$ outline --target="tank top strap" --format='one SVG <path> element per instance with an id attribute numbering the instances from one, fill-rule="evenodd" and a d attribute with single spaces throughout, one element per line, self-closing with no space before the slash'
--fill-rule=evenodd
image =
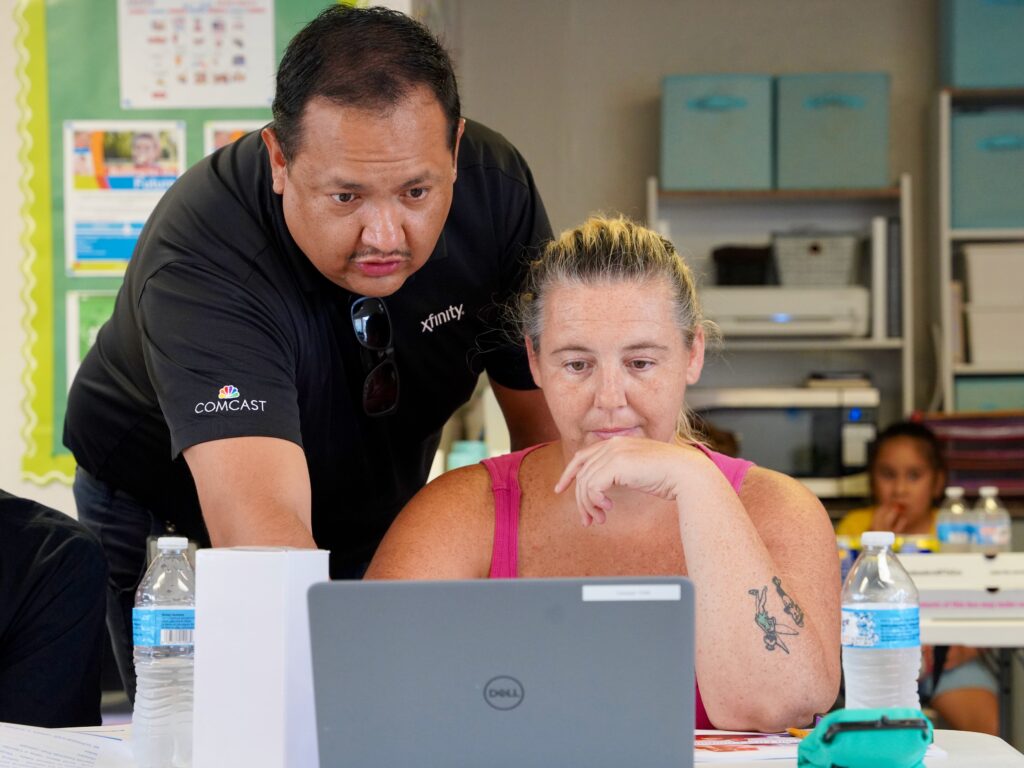
<path id="1" fill-rule="evenodd" d="M 748 470 L 756 465 L 752 462 L 744 459 L 733 458 L 709 449 L 697 442 L 692 445 L 705 454 L 723 474 L 738 494 Z"/>
<path id="2" fill-rule="evenodd" d="M 495 510 L 495 529 L 493 542 L 490 578 L 516 578 L 518 574 L 518 527 L 521 497 L 521 490 L 518 480 L 519 469 L 526 455 L 545 444 L 540 444 L 515 452 L 494 458 L 486 459 L 481 462 L 487 469 L 491 479 Z"/>

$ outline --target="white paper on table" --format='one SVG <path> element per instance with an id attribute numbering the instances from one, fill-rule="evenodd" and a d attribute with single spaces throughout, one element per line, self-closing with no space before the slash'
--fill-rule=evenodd
<path id="1" fill-rule="evenodd" d="M 60 729 L 66 732 L 72 732 L 97 736 L 111 740 L 120 741 L 130 740 L 131 736 L 131 723 L 119 723 L 110 725 L 90 726 L 71 727 Z"/>
<path id="2" fill-rule="evenodd" d="M 740 732 L 697 729 L 695 733 L 694 762 L 737 762 L 755 760 L 789 759 L 796 761 L 799 741 L 797 737 L 786 734 L 768 734 L 753 732 Z"/>
<path id="3" fill-rule="evenodd" d="M 40 728 L 0 722 L 0 768 L 131 768 L 135 765 L 129 744 L 122 738 L 108 734 L 98 735 L 95 728 L 92 733 L 69 730 Z"/>
<path id="4" fill-rule="evenodd" d="M 756 732 L 740 732 L 697 729 L 695 733 L 694 761 L 698 763 L 720 763 L 784 759 L 797 760 L 800 738 L 784 733 L 768 734 Z M 929 758 L 946 758 L 948 753 L 933 743 L 928 746 L 925 756 Z"/>

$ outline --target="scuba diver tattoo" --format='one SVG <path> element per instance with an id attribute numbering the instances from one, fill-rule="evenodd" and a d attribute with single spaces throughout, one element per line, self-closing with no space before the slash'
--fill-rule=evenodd
<path id="1" fill-rule="evenodd" d="M 772 580 L 778 594 L 783 602 L 784 612 L 790 616 L 797 626 L 802 628 L 804 625 L 804 612 L 783 589 L 781 585 L 781 580 L 775 575 Z"/>
<path id="2" fill-rule="evenodd" d="M 769 615 L 766 608 L 767 586 L 763 586 L 760 590 L 754 589 L 747 590 L 749 594 L 754 596 L 756 605 L 755 622 L 758 627 L 764 633 L 763 639 L 766 649 L 771 652 L 777 647 L 782 649 L 788 655 L 789 650 L 781 636 L 795 636 L 799 634 L 795 629 L 778 623 L 775 618 Z"/>

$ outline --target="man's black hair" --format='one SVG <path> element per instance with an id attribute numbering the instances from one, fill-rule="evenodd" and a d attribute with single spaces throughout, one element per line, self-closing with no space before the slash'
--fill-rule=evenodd
<path id="1" fill-rule="evenodd" d="M 460 103 L 456 80 L 449 55 L 426 27 L 402 13 L 381 7 L 359 8 L 343 5 L 332 5 L 323 11 L 291 40 L 278 67 L 273 113 L 273 127 L 286 159 L 292 159 L 303 141 L 301 122 L 307 105 L 315 98 L 324 98 L 340 106 L 386 110 L 395 105 L 417 86 L 426 86 L 433 92 L 446 116 L 449 130 L 449 148 L 454 149 L 460 115 Z"/>

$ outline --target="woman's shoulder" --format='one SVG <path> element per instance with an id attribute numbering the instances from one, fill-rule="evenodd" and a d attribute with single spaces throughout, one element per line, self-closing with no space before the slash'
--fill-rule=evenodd
<path id="1" fill-rule="evenodd" d="M 693 447 L 704 453 L 737 491 L 741 488 L 747 474 L 756 465 L 748 460 L 717 452 L 699 443 L 693 443 Z"/>
<path id="2" fill-rule="evenodd" d="M 463 511 L 481 509 L 492 495 L 492 483 L 489 471 L 482 462 L 444 472 L 426 485 L 410 500 L 402 514 L 411 509 L 422 507 L 435 516 L 443 516 L 451 512 L 453 513 L 461 507 Z"/>
<path id="3" fill-rule="evenodd" d="M 821 501 L 801 482 L 783 473 L 754 465 L 747 472 L 738 495 L 756 524 L 779 524 L 788 527 L 797 526 L 826 525 L 831 534 L 831 524 Z"/>
<path id="4" fill-rule="evenodd" d="M 751 465 L 745 475 L 740 493 L 748 495 L 752 497 L 790 501 L 794 500 L 808 502 L 812 501 L 820 505 L 816 496 L 800 481 L 790 476 L 780 472 L 756 465 Z"/>
<path id="5" fill-rule="evenodd" d="M 485 577 L 489 567 L 494 528 L 494 504 L 488 472 L 481 464 L 475 464 L 446 472 L 421 489 L 408 503 L 393 522 L 381 543 L 366 574 L 369 579 L 415 579 L 478 578 Z"/>

